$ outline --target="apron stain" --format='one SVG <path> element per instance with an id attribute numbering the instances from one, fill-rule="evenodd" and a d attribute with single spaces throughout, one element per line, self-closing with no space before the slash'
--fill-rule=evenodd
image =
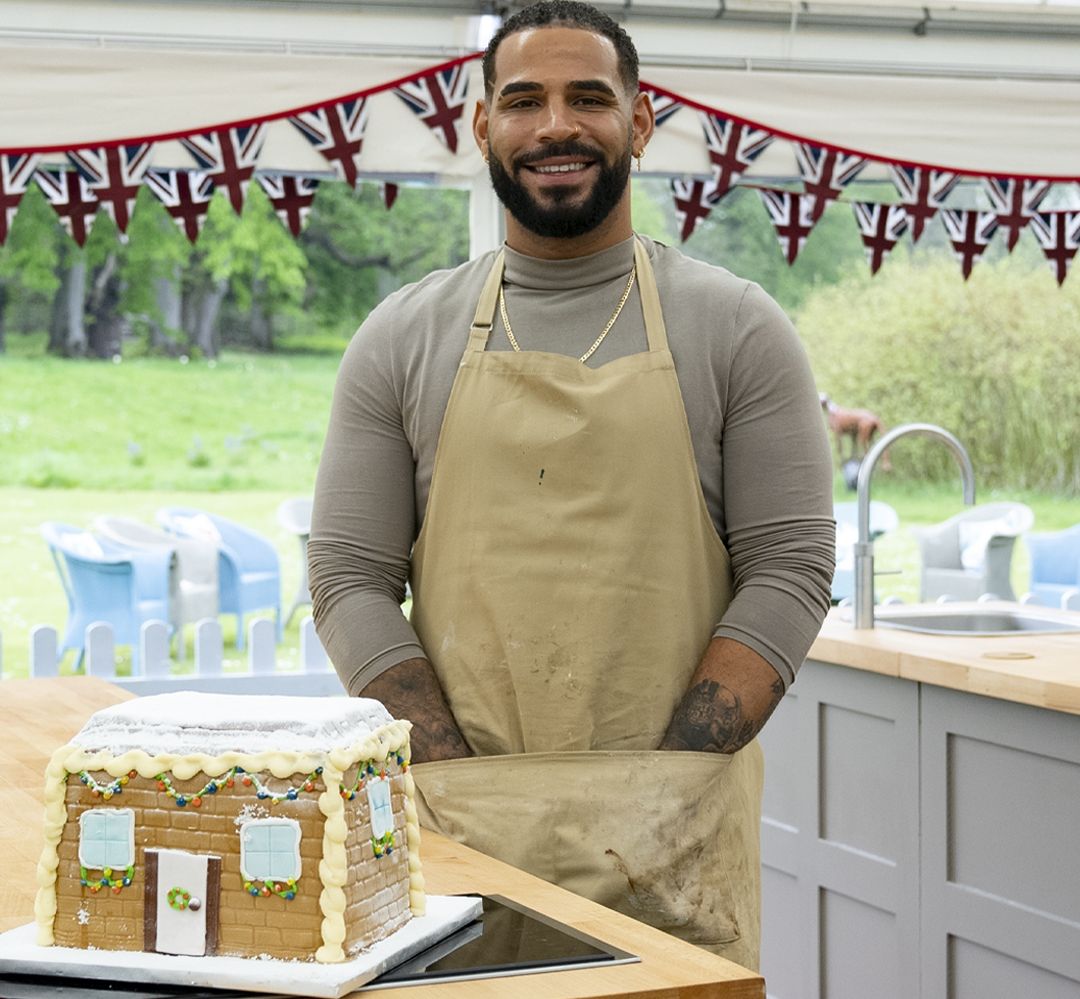
<path id="1" fill-rule="evenodd" d="M 543 479 L 545 471 L 542 467 L 539 473 L 539 480 L 538 484 L 542 484 Z"/>

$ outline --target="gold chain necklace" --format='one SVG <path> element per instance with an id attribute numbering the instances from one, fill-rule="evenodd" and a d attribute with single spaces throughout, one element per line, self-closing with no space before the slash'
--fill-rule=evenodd
<path id="1" fill-rule="evenodd" d="M 582 363 L 586 362 L 599 347 L 615 323 L 628 299 L 636 277 L 636 267 L 631 270 L 628 281 L 620 299 L 611 317 L 599 335 L 586 352 L 577 359 Z M 506 334 L 511 346 L 515 352 L 520 352 L 521 349 L 512 330 L 506 309 L 505 298 L 502 285 L 500 286 L 499 295 L 499 307 Z"/>

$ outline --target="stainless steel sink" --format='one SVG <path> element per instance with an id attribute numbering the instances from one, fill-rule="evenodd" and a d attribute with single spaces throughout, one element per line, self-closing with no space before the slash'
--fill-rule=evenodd
<path id="1" fill-rule="evenodd" d="M 1043 616 L 1029 610 L 961 610 L 944 608 L 940 611 L 925 611 L 907 614 L 890 612 L 879 608 L 875 615 L 875 624 L 880 626 L 930 634 L 979 636 L 1039 633 L 1044 634 L 1080 632 L 1080 615 L 1075 615 L 1075 621 L 1049 615 Z"/>

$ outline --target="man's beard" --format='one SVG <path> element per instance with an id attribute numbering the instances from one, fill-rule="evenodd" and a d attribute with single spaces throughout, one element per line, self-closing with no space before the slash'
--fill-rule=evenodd
<path id="1" fill-rule="evenodd" d="M 553 143 L 534 153 L 520 157 L 512 163 L 512 172 L 505 169 L 493 151 L 489 159 L 489 172 L 496 195 L 520 225 L 541 237 L 568 238 L 580 236 L 592 231 L 605 220 L 623 196 L 630 174 L 631 147 L 629 138 L 623 154 L 612 165 L 605 162 L 601 151 L 576 142 Z M 573 186 L 550 191 L 551 203 L 546 205 L 539 203 L 516 178 L 527 163 L 556 156 L 577 156 L 600 163 L 600 173 L 587 197 L 579 204 L 568 204 L 567 199 L 579 193 Z"/>

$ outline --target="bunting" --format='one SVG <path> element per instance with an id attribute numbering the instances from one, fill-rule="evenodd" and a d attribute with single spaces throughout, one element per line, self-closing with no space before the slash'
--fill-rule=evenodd
<path id="1" fill-rule="evenodd" d="M 151 168 L 146 173 L 145 182 L 192 244 L 197 240 L 206 217 L 214 191 L 213 183 L 206 171 L 192 171 Z"/>
<path id="2" fill-rule="evenodd" d="M 681 241 L 685 242 L 692 235 L 699 223 L 705 220 L 718 201 L 714 180 L 704 180 L 688 177 L 671 181 L 676 215 L 679 228 Z"/>
<path id="3" fill-rule="evenodd" d="M 876 274 L 885 258 L 905 232 L 909 223 L 904 205 L 861 202 L 853 202 L 852 206 L 871 269 L 871 274 Z"/>
<path id="4" fill-rule="evenodd" d="M 1007 247 L 1010 253 L 1015 246 L 1020 234 L 1048 192 L 1051 184 L 1047 181 L 1018 180 L 1007 178 L 984 178 L 984 184 L 991 203 L 993 213 L 997 216 L 1000 227 L 1007 233 Z"/>
<path id="5" fill-rule="evenodd" d="M 294 237 L 298 237 L 309 215 L 319 182 L 316 178 L 276 173 L 259 173 L 256 178 L 267 195 L 278 217 Z"/>
<path id="6" fill-rule="evenodd" d="M 67 153 L 67 158 L 86 182 L 94 196 L 112 219 L 121 233 L 126 233 L 139 189 L 147 172 L 154 147 L 150 142 L 130 145 L 78 150 Z"/>
<path id="7" fill-rule="evenodd" d="M 912 243 L 918 242 L 924 231 L 926 225 L 937 213 L 950 193 L 960 181 L 960 175 L 948 171 L 888 164 L 888 168 L 893 183 L 899 194 L 911 227 Z"/>
<path id="8" fill-rule="evenodd" d="M 270 120 L 288 120 L 346 183 L 354 188 L 359 182 L 371 94 L 393 91 L 451 153 L 456 153 L 468 82 L 467 66 L 475 54 L 368 90 L 363 95 L 336 99 L 302 111 L 272 115 L 265 121 L 239 126 L 215 126 L 176 138 L 194 158 L 198 169 L 154 169 L 149 166 L 155 146 L 152 138 L 127 140 L 126 144 L 71 149 L 60 154 L 76 169 L 39 169 L 43 155 L 34 152 L 0 153 L 0 246 L 6 240 L 21 199 L 33 176 L 70 235 L 81 246 L 86 242 L 98 207 L 105 207 L 122 234 L 128 229 L 140 185 L 148 186 L 190 241 L 198 240 L 215 190 L 220 187 L 239 214 L 251 179 L 258 178 L 283 223 L 295 234 L 301 232 L 312 206 L 319 178 L 256 169 Z M 762 190 L 761 195 L 788 263 L 793 263 L 829 201 L 840 200 L 845 189 L 871 160 L 886 166 L 901 199 L 898 205 L 851 202 L 872 274 L 876 273 L 905 231 L 917 242 L 934 216 L 940 213 L 966 278 L 1000 227 L 1011 251 L 1025 226 L 1030 225 L 1060 284 L 1066 277 L 1080 240 L 1080 211 L 1039 212 L 1050 188 L 1069 179 L 991 177 L 966 179 L 985 187 L 991 211 L 962 211 L 945 209 L 945 202 L 964 177 L 956 172 L 927 165 L 903 165 L 788 135 L 778 136 L 767 127 L 740 120 L 645 83 L 640 86 L 653 103 L 657 126 L 662 126 L 685 105 L 697 109 L 712 175 L 671 180 L 671 190 L 682 241 L 688 239 L 777 137 L 793 146 L 804 191 Z M 398 195 L 398 185 L 384 181 L 380 191 L 388 210 Z"/>
<path id="9" fill-rule="evenodd" d="M 659 127 L 666 123 L 676 113 L 684 106 L 681 102 L 671 95 L 661 92 L 647 86 L 642 86 L 640 90 L 648 96 L 654 111 L 655 125 Z"/>
<path id="10" fill-rule="evenodd" d="M 467 69 L 462 63 L 451 68 L 427 74 L 401 84 L 394 91 L 410 109 L 424 122 L 452 153 L 456 153 L 458 140 L 458 125 L 465 106 L 468 80 Z"/>
<path id="11" fill-rule="evenodd" d="M 778 237 L 782 250 L 789 265 L 793 264 L 815 223 L 813 215 L 816 196 L 773 189 L 762 188 L 759 192 Z"/>
<path id="12" fill-rule="evenodd" d="M 774 136 L 766 130 L 756 128 L 710 112 L 698 112 L 704 132 L 709 159 L 712 165 L 715 200 L 719 201 L 736 183 L 757 157 L 772 143 Z"/>
<path id="13" fill-rule="evenodd" d="M 867 163 L 865 158 L 833 149 L 829 149 L 798 141 L 794 145 L 797 164 L 804 183 L 805 194 L 814 197 L 811 216 L 814 224 L 820 219 L 828 202 L 839 199 L 844 187 L 854 179 Z"/>
<path id="14" fill-rule="evenodd" d="M 1036 213 L 1030 219 L 1030 226 L 1045 255 L 1059 285 L 1065 280 L 1072 260 L 1076 255 L 1080 246 L 1080 210 Z"/>
<path id="15" fill-rule="evenodd" d="M 363 97 L 310 111 L 303 112 L 288 119 L 333 167 L 338 177 L 352 187 L 357 185 L 360 158 L 368 119 L 367 101 Z"/>
<path id="16" fill-rule="evenodd" d="M 992 212 L 947 209 L 943 208 L 940 213 L 950 241 L 962 266 L 963 277 L 966 281 L 971 273 L 974 261 L 984 253 L 999 225 L 998 217 Z"/>
<path id="17" fill-rule="evenodd" d="M 184 137 L 180 141 L 195 159 L 201 169 L 206 171 L 214 187 L 225 191 L 235 212 L 241 214 L 247 187 L 254 173 L 256 162 L 264 144 L 266 131 L 264 124 L 217 130 Z"/>
<path id="18" fill-rule="evenodd" d="M 64 227 L 80 248 L 84 246 L 100 204 L 91 191 L 87 182 L 78 171 L 40 169 L 35 174 L 35 180 L 56 212 Z"/>
<path id="19" fill-rule="evenodd" d="M 22 154 L 18 155 L 0 155 L 0 246 L 4 245 L 19 204 L 32 179 L 40 161 L 39 154 Z"/>

